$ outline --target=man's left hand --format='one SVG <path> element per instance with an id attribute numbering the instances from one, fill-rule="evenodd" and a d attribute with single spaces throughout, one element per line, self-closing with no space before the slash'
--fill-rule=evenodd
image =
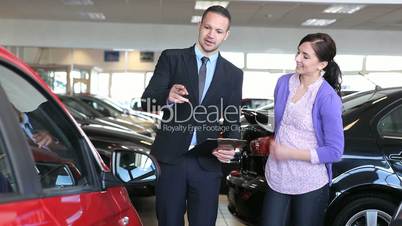
<path id="1" fill-rule="evenodd" d="M 40 147 L 46 146 L 52 143 L 53 142 L 53 138 L 52 137 L 47 131 L 39 131 L 33 134 L 33 139 L 36 144 Z"/>
<path id="2" fill-rule="evenodd" d="M 223 163 L 229 163 L 234 157 L 235 153 L 235 149 L 222 149 L 218 147 L 211 153 L 215 156 L 216 156 L 219 161 Z"/>

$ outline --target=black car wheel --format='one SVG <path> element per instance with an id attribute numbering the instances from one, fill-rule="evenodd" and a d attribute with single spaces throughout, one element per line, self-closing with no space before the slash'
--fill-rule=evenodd
<path id="1" fill-rule="evenodd" d="M 333 224 L 333 226 L 387 226 L 391 223 L 392 215 L 396 207 L 393 203 L 385 199 L 376 197 L 367 197 L 365 198 L 360 198 L 351 202 L 344 207 L 337 215 Z"/>

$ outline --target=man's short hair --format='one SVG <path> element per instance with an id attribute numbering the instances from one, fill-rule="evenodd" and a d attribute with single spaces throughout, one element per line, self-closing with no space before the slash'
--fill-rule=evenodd
<path id="1" fill-rule="evenodd" d="M 226 8 L 219 5 L 215 5 L 211 6 L 205 10 L 202 16 L 201 23 L 202 23 L 205 17 L 209 12 L 216 13 L 222 16 L 227 18 L 229 20 L 229 24 L 228 29 L 230 28 L 231 22 L 231 16 L 229 12 Z"/>

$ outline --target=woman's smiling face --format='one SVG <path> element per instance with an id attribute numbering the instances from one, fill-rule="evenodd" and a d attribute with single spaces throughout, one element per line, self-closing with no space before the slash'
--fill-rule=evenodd
<path id="1" fill-rule="evenodd" d="M 314 50 L 311 42 L 304 42 L 298 47 L 298 51 L 295 57 L 296 65 L 296 72 L 301 75 L 313 75 L 319 73 L 326 66 L 328 62 L 324 61 L 321 62 L 318 58 Z"/>

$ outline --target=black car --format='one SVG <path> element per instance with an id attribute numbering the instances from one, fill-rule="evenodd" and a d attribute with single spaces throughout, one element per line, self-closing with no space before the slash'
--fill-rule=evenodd
<path id="1" fill-rule="evenodd" d="M 106 116 L 100 113 L 91 107 L 85 102 L 81 100 L 77 96 L 58 95 L 59 99 L 71 110 L 72 109 L 79 114 L 74 115 L 79 117 L 83 120 L 79 115 L 84 115 L 85 121 L 87 122 L 111 126 L 113 127 L 126 128 L 130 129 L 140 134 L 152 137 L 154 137 L 155 133 L 152 129 L 146 128 L 138 124 L 128 121 L 116 118 L 117 117 Z"/>
<path id="2" fill-rule="evenodd" d="M 343 117 L 345 140 L 345 147 L 342 160 L 333 165 L 333 172 L 334 176 L 330 190 L 330 201 L 326 215 L 326 225 L 330 226 L 359 225 L 389 225 L 391 218 L 402 198 L 402 88 L 390 88 L 363 92 L 352 94 L 343 98 Z M 241 163 L 241 170 L 232 172 L 227 178 L 227 183 L 229 188 L 228 197 L 229 201 L 228 208 L 232 213 L 250 224 L 254 224 L 259 221 L 264 196 L 267 186 L 264 174 L 264 169 L 268 154 L 257 150 L 254 146 L 248 146 L 244 151 Z M 270 122 L 267 112 L 247 111 L 244 116 L 251 123 L 243 128 L 243 139 L 250 141 L 260 137 L 273 135 L 272 131 L 262 127 Z"/>
<path id="3" fill-rule="evenodd" d="M 154 140 L 152 137 L 138 133 L 129 128 L 124 127 L 118 124 L 114 124 L 107 121 L 105 122 L 99 119 L 91 119 L 86 115 L 66 105 L 67 109 L 77 122 L 95 147 L 105 164 L 111 166 L 112 153 L 116 150 L 134 150 L 150 154 L 151 146 Z M 137 185 L 133 186 L 129 185 L 126 186 L 130 196 L 147 196 L 154 195 L 154 184 L 145 184 L 143 185 Z"/>
<path id="4" fill-rule="evenodd" d="M 263 98 L 243 98 L 241 102 L 241 108 L 244 109 L 256 109 L 263 106 L 270 104 L 273 102 L 273 99 Z"/>
<path id="5" fill-rule="evenodd" d="M 392 219 L 390 226 L 401 226 L 402 224 L 402 201 L 399 206 Z"/>
<path id="6" fill-rule="evenodd" d="M 121 120 L 127 121 L 134 124 L 139 125 L 143 127 L 151 130 L 156 131 L 159 121 L 160 116 L 153 114 L 145 112 L 131 110 L 120 106 L 109 98 L 91 95 L 77 95 L 73 97 L 80 99 L 83 103 L 84 102 L 93 109 L 101 114 L 106 117 L 112 117 Z M 155 117 L 150 117 L 148 114 L 155 115 Z"/>

